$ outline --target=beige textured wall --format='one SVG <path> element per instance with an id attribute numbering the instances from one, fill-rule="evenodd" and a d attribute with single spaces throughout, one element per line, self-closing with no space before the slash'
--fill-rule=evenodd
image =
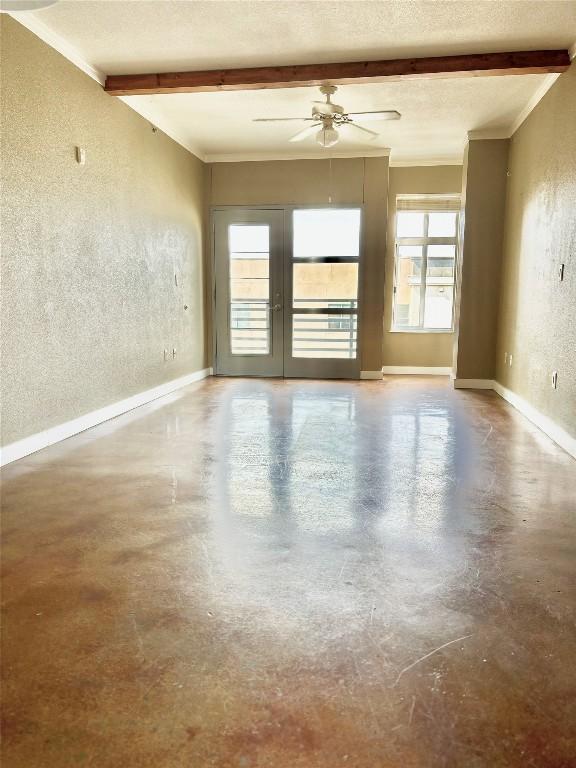
<path id="1" fill-rule="evenodd" d="M 205 366 L 203 303 L 202 228 L 203 204 L 202 163 L 162 133 L 153 133 L 149 124 L 119 100 L 105 94 L 99 85 L 13 20 L 2 15 L 2 315 L 2 440 L 5 445 Z M 74 145 L 86 147 L 86 166 L 75 163 Z M 177 347 L 177 359 L 164 364 L 163 348 Z"/>
<path id="2" fill-rule="evenodd" d="M 520 396 L 576 437 L 576 63 L 563 74 L 513 137 L 510 151 L 504 264 L 501 299 L 496 376 L 499 382 Z M 551 373 L 558 370 L 558 390 L 550 386 Z M 513 367 L 504 366 L 504 352 L 512 353 Z M 565 279 L 560 283 L 557 269 L 565 263 Z"/>
<path id="3" fill-rule="evenodd" d="M 424 366 L 447 367 L 452 365 L 454 333 L 431 333 L 391 332 L 392 318 L 394 275 L 396 196 L 402 194 L 460 194 L 462 185 L 462 166 L 431 166 L 429 167 L 390 167 L 389 184 L 388 231 L 388 245 L 386 263 L 383 362 L 384 366 Z"/>
<path id="4" fill-rule="evenodd" d="M 334 159 L 223 163 L 211 164 L 208 174 L 207 193 L 210 206 L 229 205 L 249 206 L 263 204 L 293 205 L 323 204 L 359 205 L 364 204 L 362 270 L 360 293 L 362 302 L 360 333 L 361 370 L 379 370 L 382 366 L 384 259 L 386 244 L 387 201 L 388 191 L 388 157 L 370 158 Z"/>
<path id="5" fill-rule="evenodd" d="M 455 378 L 468 379 L 494 379 L 495 357 L 502 262 L 502 256 L 509 139 L 498 140 L 473 140 L 469 142 L 465 159 L 463 175 L 463 192 L 464 214 L 462 224 L 464 233 L 459 265 L 459 316 L 457 320 L 457 339 L 455 347 Z"/>

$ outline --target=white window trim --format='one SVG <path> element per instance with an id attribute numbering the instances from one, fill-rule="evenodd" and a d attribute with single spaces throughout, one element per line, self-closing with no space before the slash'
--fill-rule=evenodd
<path id="1" fill-rule="evenodd" d="M 397 228 L 397 218 L 398 210 L 395 211 L 394 272 L 391 333 L 435 333 L 452 334 L 454 330 L 455 296 L 456 282 L 456 267 L 458 256 L 459 213 L 448 207 L 444 211 L 456 213 L 456 235 L 452 237 L 406 237 L 398 238 L 396 234 Z M 454 270 L 452 288 L 452 314 L 450 328 L 426 328 L 422 325 L 418 326 L 398 326 L 395 322 L 397 309 L 396 298 L 398 282 L 398 269 L 400 261 L 397 248 L 401 245 L 419 245 L 423 247 L 421 278 L 420 313 L 421 323 L 424 323 L 424 306 L 426 290 L 427 260 L 428 245 L 455 245 Z M 411 207 L 409 212 L 417 212 L 425 214 L 425 232 L 428 232 L 428 225 L 430 209 L 426 207 L 425 198 L 421 198 L 422 202 L 422 208 Z M 444 212 L 435 207 L 432 212 Z"/>

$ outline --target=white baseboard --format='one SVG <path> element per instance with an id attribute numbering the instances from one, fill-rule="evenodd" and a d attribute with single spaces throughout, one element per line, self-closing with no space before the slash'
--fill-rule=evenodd
<path id="1" fill-rule="evenodd" d="M 540 412 L 526 400 L 505 387 L 496 381 L 484 379 L 461 379 L 455 378 L 454 387 L 460 389 L 480 389 L 484 390 L 491 389 L 515 408 L 524 416 L 574 458 L 576 458 L 576 439 L 551 419 Z"/>
<path id="2" fill-rule="evenodd" d="M 452 371 L 451 367 L 422 366 L 418 367 L 410 366 L 384 366 L 382 370 L 384 375 L 432 375 L 449 376 Z"/>
<path id="3" fill-rule="evenodd" d="M 360 371 L 360 379 L 365 380 L 382 380 L 382 371 L 377 370 L 375 371 Z"/>
<path id="4" fill-rule="evenodd" d="M 99 424 L 136 408 L 170 393 L 180 388 L 201 380 L 212 374 L 212 368 L 207 368 L 173 380 L 123 400 L 84 415 L 73 420 L 69 421 L 0 448 L 0 466 L 3 466 L 70 437 Z"/>
<path id="5" fill-rule="evenodd" d="M 551 419 L 540 412 L 526 400 L 503 386 L 498 381 L 493 382 L 493 390 L 515 408 L 524 416 L 547 435 L 555 442 L 572 456 L 576 459 L 576 438 L 571 435 Z"/>
<path id="6" fill-rule="evenodd" d="M 455 388 L 460 389 L 494 389 L 494 381 L 486 379 L 469 379 L 455 378 L 453 382 Z"/>

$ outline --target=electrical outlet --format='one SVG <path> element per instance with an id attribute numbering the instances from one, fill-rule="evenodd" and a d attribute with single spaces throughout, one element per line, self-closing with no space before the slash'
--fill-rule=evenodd
<path id="1" fill-rule="evenodd" d="M 558 274 L 559 280 L 562 281 L 564 280 L 565 265 L 563 262 L 559 267 Z"/>
<path id="2" fill-rule="evenodd" d="M 513 355 L 510 353 L 508 357 L 509 365 L 511 367 L 512 367 L 513 359 Z"/>
<path id="3" fill-rule="evenodd" d="M 553 389 L 557 389 L 558 385 L 558 374 L 557 370 L 552 372 L 551 380 L 551 384 Z"/>
<path id="4" fill-rule="evenodd" d="M 168 349 L 164 349 L 163 352 L 164 362 L 168 362 L 167 361 L 169 357 L 169 353 Z"/>
<path id="5" fill-rule="evenodd" d="M 174 359 L 176 356 L 176 348 L 172 348 L 172 358 Z"/>
<path id="6" fill-rule="evenodd" d="M 506 351 L 504 354 L 504 365 L 507 365 L 508 363 L 508 354 Z"/>

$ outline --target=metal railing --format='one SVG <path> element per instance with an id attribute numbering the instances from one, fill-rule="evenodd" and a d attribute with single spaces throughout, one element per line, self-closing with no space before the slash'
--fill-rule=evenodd
<path id="1" fill-rule="evenodd" d="M 269 301 L 265 299 L 236 299 L 230 303 L 230 326 L 231 350 L 233 354 L 262 355 L 270 352 L 269 334 L 270 325 L 269 310 Z M 241 332 L 249 332 L 247 335 Z"/>
<path id="2" fill-rule="evenodd" d="M 307 356 L 318 353 L 353 359 L 356 357 L 357 340 L 357 300 L 335 298 L 329 301 L 325 299 L 309 299 L 293 300 L 292 356 L 297 357 Z M 302 314 L 303 308 L 309 311 Z"/>
<path id="3" fill-rule="evenodd" d="M 293 357 L 313 356 L 313 352 L 328 357 L 332 355 L 352 359 L 356 358 L 357 344 L 357 301 L 348 299 L 302 299 L 293 301 L 292 322 L 292 353 Z M 233 354 L 266 354 L 269 349 L 270 307 L 268 299 L 236 299 L 230 303 L 230 319 Z"/>

